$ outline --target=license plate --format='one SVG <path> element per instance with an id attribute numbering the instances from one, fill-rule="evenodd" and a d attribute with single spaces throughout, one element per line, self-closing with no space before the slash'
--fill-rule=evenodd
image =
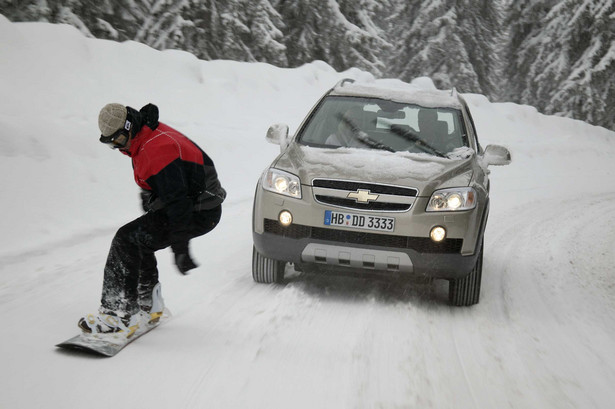
<path id="1" fill-rule="evenodd" d="M 331 226 L 341 226 L 351 228 L 372 230 L 392 232 L 395 227 L 395 218 L 378 216 L 365 215 L 350 213 L 327 210 L 325 210 L 324 225 Z"/>

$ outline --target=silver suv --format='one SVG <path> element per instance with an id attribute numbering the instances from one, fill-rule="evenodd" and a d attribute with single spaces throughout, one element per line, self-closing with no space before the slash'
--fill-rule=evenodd
<path id="1" fill-rule="evenodd" d="M 292 138 L 287 125 L 272 125 L 267 134 L 267 141 L 281 145 L 281 153 L 259 179 L 255 195 L 253 214 L 253 279 L 261 283 L 283 282 L 286 263 L 293 263 L 296 270 L 310 272 L 367 274 L 372 273 L 401 277 L 418 277 L 448 280 L 450 304 L 462 306 L 478 304 L 482 271 L 483 239 L 489 211 L 489 192 L 488 165 L 504 165 L 510 163 L 510 153 L 505 147 L 490 145 L 484 149 L 480 146 L 471 114 L 465 101 L 456 91 L 420 90 L 401 82 L 395 88 L 379 85 L 382 81 L 360 84 L 346 78 L 325 94 L 310 112 Z"/>

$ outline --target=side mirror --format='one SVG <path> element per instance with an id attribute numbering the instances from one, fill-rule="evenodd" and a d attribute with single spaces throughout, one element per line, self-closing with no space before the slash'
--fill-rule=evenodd
<path id="1" fill-rule="evenodd" d="M 280 145 L 281 151 L 283 151 L 287 148 L 289 141 L 289 129 L 288 125 L 284 124 L 273 124 L 268 130 L 266 135 L 266 139 L 269 143 Z"/>
<path id="2" fill-rule="evenodd" d="M 500 166 L 507 165 L 511 163 L 511 155 L 508 149 L 502 146 L 496 145 L 488 145 L 485 149 L 483 154 L 484 162 L 487 166 L 490 165 Z"/>

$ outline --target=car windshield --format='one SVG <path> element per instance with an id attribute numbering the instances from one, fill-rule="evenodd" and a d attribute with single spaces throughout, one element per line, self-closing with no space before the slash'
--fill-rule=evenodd
<path id="1" fill-rule="evenodd" d="M 349 147 L 368 149 L 380 149 L 395 152 L 405 152 L 426 153 L 442 156 L 460 147 L 469 146 L 461 121 L 461 114 L 459 110 L 451 108 L 430 108 L 417 105 L 400 103 L 374 98 L 328 96 L 319 106 L 299 135 L 298 142 L 305 145 L 330 148 Z"/>

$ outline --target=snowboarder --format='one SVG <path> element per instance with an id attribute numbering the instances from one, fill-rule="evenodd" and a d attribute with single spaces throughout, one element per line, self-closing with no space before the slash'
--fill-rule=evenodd
<path id="1" fill-rule="evenodd" d="M 99 115 L 98 122 L 101 133 L 100 141 L 132 158 L 135 182 L 143 189 L 142 197 L 145 214 L 120 228 L 113 239 L 105 267 L 101 303 L 98 314 L 90 314 L 80 319 L 78 325 L 85 333 L 114 333 L 123 332 L 129 337 L 140 326 L 156 322 L 163 313 L 164 303 L 161 296 L 155 251 L 171 246 L 178 269 L 183 275 L 197 266 L 189 254 L 189 239 L 203 235 L 215 228 L 221 218 L 221 205 L 227 195 L 219 181 L 213 162 L 207 154 L 188 138 L 169 126 L 158 121 L 158 108 L 151 103 L 138 110 L 114 102 L 103 107 Z"/>

